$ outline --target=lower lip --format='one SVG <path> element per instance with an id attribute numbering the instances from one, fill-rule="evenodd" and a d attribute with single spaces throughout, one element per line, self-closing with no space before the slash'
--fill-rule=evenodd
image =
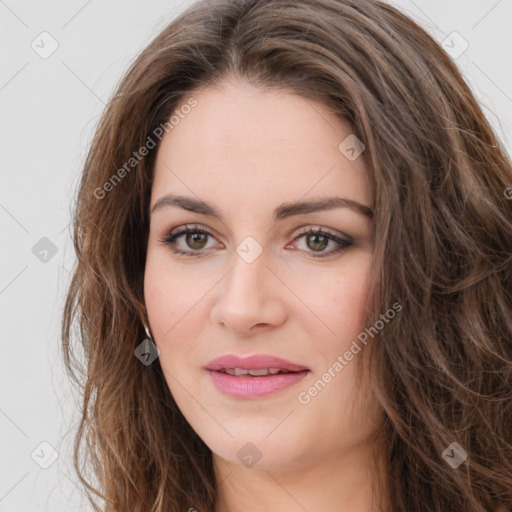
<path id="1" fill-rule="evenodd" d="M 284 374 L 280 374 L 257 377 L 240 377 L 234 376 L 218 371 L 207 370 L 216 388 L 227 395 L 240 398 L 255 398 L 271 394 L 290 386 L 302 380 L 309 372 L 309 370 Z"/>

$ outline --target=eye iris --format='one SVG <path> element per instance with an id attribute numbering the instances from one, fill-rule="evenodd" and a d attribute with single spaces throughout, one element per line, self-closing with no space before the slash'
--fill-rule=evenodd
<path id="1" fill-rule="evenodd" d="M 316 251 L 325 249 L 328 243 L 328 239 L 324 236 L 319 234 L 312 234 L 307 236 L 308 244 L 308 246 L 312 249 Z M 309 243 L 313 238 L 313 243 L 314 247 Z M 318 239 L 320 239 L 320 242 L 318 242 Z"/>
<path id="2" fill-rule="evenodd" d="M 206 239 L 207 235 L 204 233 L 194 232 L 186 235 L 186 241 L 187 245 L 193 249 L 202 249 L 206 243 Z M 194 245 L 199 242 L 199 246 Z"/>

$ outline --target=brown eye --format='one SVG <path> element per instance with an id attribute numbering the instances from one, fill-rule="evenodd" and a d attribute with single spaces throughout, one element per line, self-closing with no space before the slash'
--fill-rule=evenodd
<path id="1" fill-rule="evenodd" d="M 200 256 L 207 253 L 205 249 L 207 246 L 209 237 L 213 238 L 212 234 L 198 227 L 191 226 L 190 225 L 170 233 L 159 239 L 159 241 L 169 246 L 174 253 L 186 256 Z"/>
<path id="2" fill-rule="evenodd" d="M 314 251 L 323 251 L 327 246 L 329 241 L 328 237 L 315 233 L 313 234 L 307 235 L 306 239 L 308 247 Z"/>
<path id="3" fill-rule="evenodd" d="M 353 245 L 353 240 L 349 239 L 345 240 L 334 234 L 319 228 L 314 229 L 310 228 L 307 228 L 293 240 L 295 242 L 304 238 L 303 244 L 306 248 L 304 249 L 298 248 L 303 252 L 315 258 L 327 257 L 341 252 Z M 330 250 L 325 250 L 331 241 L 335 246 Z"/>
<path id="4" fill-rule="evenodd" d="M 329 232 L 319 229 L 312 229 L 310 228 L 305 230 L 294 239 L 294 242 L 304 239 L 305 248 L 299 248 L 300 252 L 305 253 L 314 258 L 327 257 L 341 252 L 354 244 L 351 238 L 346 240 Z M 158 240 L 169 246 L 174 253 L 186 256 L 202 256 L 208 254 L 206 250 L 209 237 L 214 238 L 211 233 L 199 227 L 191 226 L 187 226 L 169 234 Z M 331 242 L 335 246 L 330 250 L 325 250 Z M 181 245 L 178 241 L 183 238 Z"/>
<path id="5" fill-rule="evenodd" d="M 208 235 L 202 232 L 194 232 L 192 231 L 186 234 L 185 239 L 187 246 L 194 250 L 198 250 L 203 249 L 206 244 Z"/>

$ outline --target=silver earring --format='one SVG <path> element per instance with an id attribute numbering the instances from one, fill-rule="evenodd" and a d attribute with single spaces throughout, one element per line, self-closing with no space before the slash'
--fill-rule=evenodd
<path id="1" fill-rule="evenodd" d="M 147 337 L 149 340 L 153 341 L 151 335 L 149 331 L 149 327 L 147 325 L 145 321 L 143 321 L 143 323 Z"/>

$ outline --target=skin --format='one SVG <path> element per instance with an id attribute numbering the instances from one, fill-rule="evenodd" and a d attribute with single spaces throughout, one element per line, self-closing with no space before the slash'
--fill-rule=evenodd
<path id="1" fill-rule="evenodd" d="M 373 396 L 363 396 L 354 381 L 360 352 L 307 404 L 301 404 L 297 396 L 320 378 L 366 327 L 362 322 L 372 260 L 371 219 L 346 207 L 305 214 L 276 221 L 272 219 L 273 210 L 282 203 L 335 195 L 373 206 L 362 157 L 350 162 L 337 147 L 352 131 L 348 123 L 334 116 L 325 105 L 307 100 L 288 91 L 264 90 L 229 78 L 220 88 L 197 90 L 192 95 L 199 103 L 160 141 L 150 205 L 170 192 L 211 202 L 221 211 L 224 221 L 175 206 L 164 207 L 152 212 L 145 273 L 145 299 L 152 336 L 160 351 L 160 362 L 172 395 L 186 419 L 212 451 L 214 468 L 219 490 L 216 512 L 252 511 L 295 512 L 307 510 L 378 511 L 384 500 L 371 491 L 377 477 L 369 462 L 374 449 L 372 442 L 383 416 Z M 223 354 L 271 354 L 307 366 L 312 371 L 298 384 L 257 399 L 232 398 L 216 390 L 204 365 Z M 318 251 L 328 253 L 338 246 L 331 240 L 325 248 L 312 237 L 296 238 L 300 227 L 322 227 L 342 237 L 352 236 L 353 245 L 323 258 L 311 256 Z M 171 247 L 161 241 L 171 230 L 192 222 L 213 234 L 198 243 L 184 235 L 174 242 L 181 249 L 202 254 L 195 258 L 172 253 Z M 255 239 L 263 251 L 250 265 L 236 252 L 237 246 L 249 235 Z M 236 455 L 247 442 L 252 442 L 262 455 L 257 464 L 248 468 Z"/>

